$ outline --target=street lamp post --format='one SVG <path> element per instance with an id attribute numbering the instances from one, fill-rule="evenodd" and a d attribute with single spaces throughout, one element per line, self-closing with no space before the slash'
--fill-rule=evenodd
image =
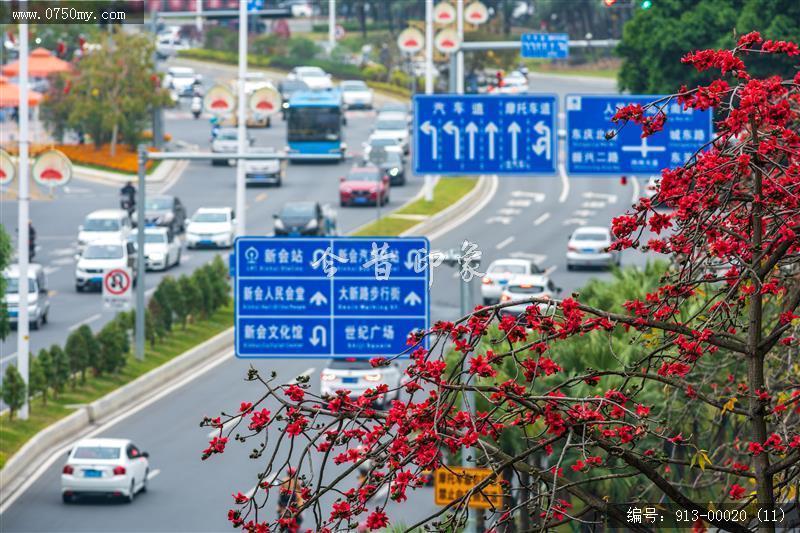
<path id="1" fill-rule="evenodd" d="M 19 54 L 20 61 L 19 80 L 19 147 L 18 174 L 19 178 L 18 219 L 18 238 L 19 292 L 17 347 L 17 367 L 27 387 L 29 381 L 29 319 L 28 300 L 29 288 L 28 284 L 29 244 L 30 235 L 29 230 L 29 108 L 28 94 L 29 80 L 28 58 L 29 50 L 28 24 L 19 24 L 20 41 Z M 29 412 L 28 395 L 26 391 L 24 402 L 19 412 L 19 419 L 28 420 Z"/>
<path id="2" fill-rule="evenodd" d="M 247 63 L 247 2 L 242 0 L 239 4 L 238 77 L 237 91 L 238 107 L 238 119 L 237 123 L 238 137 L 238 153 L 244 153 L 246 149 L 246 120 L 245 83 Z M 236 231 L 236 237 L 244 236 L 246 232 L 245 163 L 244 159 L 237 159 L 236 188 L 236 216 L 237 220 Z"/>
<path id="3" fill-rule="evenodd" d="M 425 0 L 425 94 L 429 95 L 434 93 L 433 86 L 433 0 Z M 429 175 L 424 175 L 424 198 L 426 202 L 431 202 L 434 200 L 433 183 L 433 176 Z"/>

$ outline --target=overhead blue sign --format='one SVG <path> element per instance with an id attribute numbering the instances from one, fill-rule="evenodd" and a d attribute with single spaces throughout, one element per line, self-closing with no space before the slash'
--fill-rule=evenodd
<path id="1" fill-rule="evenodd" d="M 568 57 L 569 45 L 568 46 L 569 39 L 568 35 L 564 33 L 527 33 L 521 35 L 521 57 L 528 58 L 563 59 Z"/>
<path id="2" fill-rule="evenodd" d="M 414 169 L 416 174 L 551 174 L 556 173 L 557 96 L 538 95 L 418 95 L 414 97 Z"/>
<path id="3" fill-rule="evenodd" d="M 250 11 L 258 11 L 264 9 L 264 0 L 247 0 L 247 10 Z"/>
<path id="4" fill-rule="evenodd" d="M 567 172 L 571 175 L 645 175 L 658 174 L 664 168 L 682 165 L 713 138 L 712 112 L 686 109 L 673 101 L 664 111 L 668 116 L 663 130 L 645 138 L 641 137 L 641 127 L 632 123 L 626 125 L 614 138 L 606 139 L 606 134 L 618 128 L 611 120 L 618 108 L 635 103 L 644 105 L 659 99 L 659 95 L 566 95 Z M 648 112 L 654 114 L 657 110 L 650 108 Z"/>
<path id="5" fill-rule="evenodd" d="M 397 355 L 408 349 L 407 338 L 412 331 L 427 328 L 429 321 L 429 241 L 425 238 L 292 238 L 247 237 L 237 239 L 235 245 L 235 343 L 237 356 L 245 358 L 292 357 L 324 357 L 343 356 L 368 357 Z"/>

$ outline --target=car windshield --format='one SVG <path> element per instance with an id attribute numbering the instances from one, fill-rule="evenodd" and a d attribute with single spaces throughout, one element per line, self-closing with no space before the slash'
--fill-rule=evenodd
<path id="1" fill-rule="evenodd" d="M 172 72 L 171 75 L 174 78 L 194 78 L 195 76 L 194 72 L 179 71 L 177 72 Z"/>
<path id="2" fill-rule="evenodd" d="M 83 255 L 83 258 L 88 259 L 119 259 L 123 257 L 123 247 L 120 245 L 108 244 L 110 245 L 102 245 L 97 244 L 93 245 L 89 245 Z"/>
<path id="3" fill-rule="evenodd" d="M 399 112 L 406 113 L 407 111 L 404 105 L 400 104 L 386 104 L 380 108 L 380 113 L 387 112 Z"/>
<path id="4" fill-rule="evenodd" d="M 327 369 L 334 370 L 368 370 L 372 368 L 372 366 L 368 359 L 347 358 L 345 359 L 335 359 L 330 362 Z"/>
<path id="5" fill-rule="evenodd" d="M 115 232 L 120 230 L 120 221 L 117 219 L 87 218 L 84 224 L 84 231 L 101 232 Z"/>
<path id="6" fill-rule="evenodd" d="M 380 178 L 380 172 L 376 169 L 354 169 L 346 176 L 346 181 L 378 181 Z"/>
<path id="7" fill-rule="evenodd" d="M 19 277 L 5 277 L 6 284 L 6 288 L 5 292 L 8 294 L 17 294 L 19 290 Z M 29 293 L 33 293 L 36 292 L 36 285 L 34 279 L 29 278 L 28 289 Z"/>
<path id="8" fill-rule="evenodd" d="M 545 288 L 544 286 L 527 284 L 521 284 L 519 285 L 509 285 L 508 292 L 512 293 L 529 295 L 532 294 L 538 294 L 544 292 Z"/>
<path id="9" fill-rule="evenodd" d="M 315 208 L 313 203 L 289 203 L 284 206 L 280 213 L 280 218 L 314 217 Z"/>
<path id="10" fill-rule="evenodd" d="M 341 137 L 341 113 L 339 107 L 290 107 L 288 115 L 288 142 L 319 141 L 338 141 Z"/>
<path id="11" fill-rule="evenodd" d="M 605 241 L 609 240 L 608 234 L 604 232 L 584 232 L 582 233 L 577 233 L 573 236 L 573 240 L 578 241 Z"/>
<path id="12" fill-rule="evenodd" d="M 219 223 L 227 221 L 227 215 L 223 213 L 204 212 L 204 213 L 196 213 L 192 219 L 193 222 L 204 223 Z"/>
<path id="13" fill-rule="evenodd" d="M 286 80 L 281 83 L 280 88 L 282 92 L 287 93 L 303 90 L 307 90 L 308 88 L 307 84 L 300 80 Z"/>
<path id="14" fill-rule="evenodd" d="M 217 139 L 224 140 L 237 140 L 238 138 L 237 131 L 232 129 L 225 129 L 219 131 L 216 136 Z"/>
<path id="15" fill-rule="evenodd" d="M 76 459 L 89 459 L 110 460 L 119 459 L 121 454 L 121 450 L 119 447 L 97 446 L 80 446 L 74 451 L 73 458 Z"/>
<path id="16" fill-rule="evenodd" d="M 167 243 L 167 234 L 159 232 L 157 233 L 145 233 L 145 243 Z"/>
<path id="17" fill-rule="evenodd" d="M 345 91 L 364 91 L 369 90 L 367 86 L 364 82 L 358 81 L 352 81 L 350 82 L 341 82 L 340 87 Z"/>
<path id="18" fill-rule="evenodd" d="M 321 69 L 314 67 L 308 67 L 306 68 L 301 68 L 297 70 L 297 75 L 303 77 L 322 77 L 327 74 Z"/>
<path id="19" fill-rule="evenodd" d="M 379 120 L 375 125 L 375 130 L 402 130 L 406 129 L 407 125 L 404 121 L 400 120 Z"/>
<path id="20" fill-rule="evenodd" d="M 495 273 L 512 274 L 525 274 L 526 272 L 524 265 L 516 264 L 499 264 L 491 265 L 487 273 L 497 274 Z"/>
<path id="21" fill-rule="evenodd" d="M 172 204 L 173 202 L 172 198 L 166 197 L 155 197 L 147 200 L 145 204 L 145 208 L 147 211 L 154 210 L 168 210 L 172 208 Z"/>

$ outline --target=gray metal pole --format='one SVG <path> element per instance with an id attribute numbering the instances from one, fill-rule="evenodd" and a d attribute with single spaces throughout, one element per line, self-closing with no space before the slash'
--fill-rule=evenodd
<path id="1" fill-rule="evenodd" d="M 433 0 L 425 0 L 425 94 L 429 95 L 434 93 L 433 80 L 433 42 L 434 38 L 433 33 Z M 424 175 L 424 198 L 426 202 L 433 202 L 434 198 L 434 180 L 432 175 Z"/>
<path id="2" fill-rule="evenodd" d="M 449 65 L 448 88 L 448 92 L 452 94 L 457 93 L 457 53 L 451 53 L 449 57 Z"/>
<path id="3" fill-rule="evenodd" d="M 329 4 L 328 9 L 329 9 L 328 32 L 328 40 L 330 51 L 331 53 L 336 45 L 335 31 L 336 29 L 336 0 L 329 0 Z"/>
<path id="4" fill-rule="evenodd" d="M 455 52 L 456 60 L 455 77 L 456 75 L 456 88 L 454 92 L 458 94 L 464 94 L 464 54 L 460 47 L 464 40 L 464 0 L 456 0 L 457 14 L 457 33 L 459 45 L 459 49 Z"/>
<path id="5" fill-rule="evenodd" d="M 28 76 L 29 70 L 28 65 L 29 41 L 27 24 L 19 24 L 20 42 L 19 56 L 20 60 L 19 85 L 20 100 L 19 105 L 19 150 L 18 167 L 19 191 L 18 206 L 18 241 L 19 291 L 17 346 L 17 368 L 25 384 L 29 383 L 29 322 L 28 299 L 29 229 L 29 112 L 28 91 L 29 83 Z M 29 412 L 28 395 L 26 394 L 23 404 L 19 411 L 19 419 L 28 420 Z"/>
<path id="6" fill-rule="evenodd" d="M 138 145 L 138 185 L 136 205 L 137 221 L 137 246 L 136 277 L 135 337 L 135 351 L 136 359 L 144 360 L 145 340 L 145 260 L 144 256 L 145 238 L 145 187 L 147 152 L 145 145 Z"/>
<path id="7" fill-rule="evenodd" d="M 238 74 L 237 92 L 238 104 L 237 126 L 238 132 L 238 153 L 244 153 L 246 149 L 246 122 L 247 118 L 246 107 L 245 83 L 247 64 L 247 23 L 248 17 L 246 1 L 242 0 L 239 5 Z M 236 236 L 240 237 L 246 235 L 246 172 L 244 160 L 240 159 L 237 162 L 236 185 L 236 217 L 237 221 Z"/>

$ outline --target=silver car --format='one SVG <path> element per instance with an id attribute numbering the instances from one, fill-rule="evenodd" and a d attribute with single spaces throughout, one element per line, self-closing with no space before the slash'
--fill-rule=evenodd
<path id="1" fill-rule="evenodd" d="M 268 185 L 281 186 L 284 175 L 286 166 L 285 161 L 278 158 L 274 150 L 270 148 L 251 148 L 249 152 L 263 153 L 264 159 L 245 160 L 245 179 L 247 185 Z"/>
<path id="2" fill-rule="evenodd" d="M 49 293 L 44 270 L 40 264 L 31 263 L 28 267 L 28 294 L 27 303 L 30 328 L 36 330 L 42 325 L 47 323 L 50 308 Z M 5 294 L 3 298 L 7 309 L 9 322 L 15 325 L 18 321 L 20 303 L 19 296 L 19 266 L 15 264 L 9 266 L 3 273 L 6 283 Z"/>
<path id="3" fill-rule="evenodd" d="M 566 255 L 567 269 L 572 270 L 576 267 L 598 267 L 609 268 L 614 265 L 619 266 L 621 259 L 619 251 L 609 250 L 613 240 L 609 228 L 600 226 L 587 226 L 576 229 L 569 238 Z"/>
<path id="4" fill-rule="evenodd" d="M 523 275 L 539 274 L 543 272 L 537 264 L 527 259 L 506 258 L 496 260 L 491 263 L 488 268 L 486 274 L 482 279 L 481 290 L 484 305 L 490 305 L 498 302 L 505 287 L 512 278 Z"/>
<path id="5" fill-rule="evenodd" d="M 548 276 L 544 275 L 521 275 L 513 278 L 503 290 L 500 299 L 501 303 L 518 300 L 522 300 L 533 297 L 549 299 L 559 293 L 561 289 L 555 286 Z M 523 303 L 517 305 L 501 308 L 500 315 L 520 316 L 525 313 L 526 308 L 533 304 L 527 303 Z M 549 305 L 544 303 L 540 303 L 539 308 L 543 310 Z"/>
<path id="6" fill-rule="evenodd" d="M 348 357 L 333 359 L 321 373 L 321 396 L 336 397 L 336 390 L 349 390 L 349 397 L 354 399 L 362 396 L 367 389 L 374 388 L 382 384 L 386 384 L 389 390 L 388 394 L 379 402 L 379 406 L 384 407 L 392 400 L 399 398 L 402 374 L 396 363 L 374 369 L 368 359 Z"/>

